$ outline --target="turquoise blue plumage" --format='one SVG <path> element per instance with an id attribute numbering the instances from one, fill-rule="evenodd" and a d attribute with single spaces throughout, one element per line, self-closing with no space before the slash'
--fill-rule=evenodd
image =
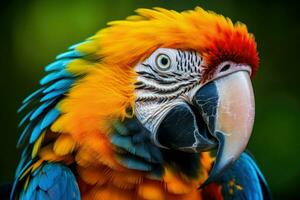
<path id="1" fill-rule="evenodd" d="M 22 191 L 19 198 L 21 200 L 80 200 L 80 194 L 76 179 L 71 169 L 60 164 L 52 164 L 48 163 L 39 167 L 39 168 L 32 173 L 30 182 L 27 189 Z"/>
<path id="2" fill-rule="evenodd" d="M 252 156 L 248 152 L 244 152 L 236 162 L 217 180 L 217 184 L 222 185 L 222 192 L 224 199 L 229 200 L 234 200 L 238 199 L 245 200 L 255 200 L 259 199 L 268 200 L 272 199 L 267 183 L 265 179 Z"/>

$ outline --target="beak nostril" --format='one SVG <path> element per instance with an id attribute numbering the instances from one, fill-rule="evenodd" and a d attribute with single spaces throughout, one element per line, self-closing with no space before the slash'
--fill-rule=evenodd
<path id="1" fill-rule="evenodd" d="M 224 65 L 220 71 L 221 72 L 227 71 L 231 66 L 230 64 L 226 64 L 225 67 Z"/>

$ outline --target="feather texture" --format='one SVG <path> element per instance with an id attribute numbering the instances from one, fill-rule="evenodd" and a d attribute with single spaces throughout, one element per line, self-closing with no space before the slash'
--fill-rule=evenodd
<path id="1" fill-rule="evenodd" d="M 69 168 L 63 166 L 59 164 L 45 164 L 40 166 L 36 173 L 32 174 L 27 189 L 24 189 L 20 195 L 20 200 L 44 199 L 55 200 L 80 200 L 80 193 L 75 177 Z"/>
<path id="2" fill-rule="evenodd" d="M 243 153 L 240 157 L 235 163 L 235 164 L 228 169 L 220 178 L 217 183 L 222 185 L 222 192 L 224 199 L 235 200 L 233 199 L 254 200 L 265 200 L 272 199 L 266 182 L 264 177 L 249 153 Z"/>
<path id="3" fill-rule="evenodd" d="M 63 134 L 59 136 L 55 142 L 54 145 L 53 149 L 56 154 L 60 156 L 66 155 L 72 152 L 75 147 L 76 144 L 74 140 L 68 135 Z"/>
<path id="4" fill-rule="evenodd" d="M 61 153 L 57 156 L 53 150 L 42 146 L 45 139 L 48 140 L 56 136 L 51 131 L 47 131 L 56 119 L 58 119 L 61 114 L 60 110 L 57 106 L 71 87 L 80 74 L 84 74 L 85 68 L 78 68 L 82 72 L 76 71 L 76 74 L 68 71 L 69 64 L 75 59 L 80 60 L 79 57 L 84 56 L 84 52 L 80 53 L 73 47 L 72 51 L 68 52 L 57 57 L 57 60 L 51 64 L 45 67 L 45 71 L 52 72 L 45 76 L 40 82 L 42 87 L 34 92 L 25 99 L 24 99 L 23 104 L 17 112 L 24 112 L 29 109 L 19 124 L 20 127 L 26 125 L 18 141 L 17 147 L 23 144 L 25 144 L 16 175 L 11 197 L 12 199 L 17 192 L 15 190 L 18 186 L 26 178 L 26 185 L 33 185 L 28 177 L 33 170 L 34 163 L 38 163 L 44 160 L 55 161 L 60 161 L 64 160 L 67 164 L 71 160 L 68 156 L 64 156 L 66 152 L 70 153 L 74 146 L 74 142 L 68 146 L 62 150 L 61 145 L 56 145 L 55 150 Z M 45 194 L 35 192 L 33 196 L 39 195 L 41 196 Z"/>

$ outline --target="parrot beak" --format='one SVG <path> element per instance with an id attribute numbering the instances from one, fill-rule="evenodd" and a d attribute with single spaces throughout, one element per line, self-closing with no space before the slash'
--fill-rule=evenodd
<path id="1" fill-rule="evenodd" d="M 255 112 L 254 97 L 252 86 L 249 73 L 245 71 L 238 71 L 218 79 L 205 85 L 196 92 L 193 98 L 193 103 L 203 112 L 201 112 L 204 119 L 208 125 L 209 130 L 218 141 L 218 151 L 214 165 L 210 173 L 209 177 L 203 185 L 208 184 L 214 180 L 236 160 L 237 160 L 246 147 L 252 132 Z M 212 97 L 219 100 L 213 102 L 209 99 Z"/>
<path id="2" fill-rule="evenodd" d="M 161 147 L 191 152 L 201 152 L 210 150 L 218 147 L 218 149 L 215 162 L 210 174 L 204 185 L 208 184 L 221 174 L 228 166 L 238 159 L 240 155 L 245 149 L 251 134 L 254 121 L 254 96 L 251 82 L 249 72 L 240 70 L 218 78 L 196 88 L 189 93 L 189 100 L 177 105 L 165 115 L 159 126 L 154 138 L 156 143 Z"/>

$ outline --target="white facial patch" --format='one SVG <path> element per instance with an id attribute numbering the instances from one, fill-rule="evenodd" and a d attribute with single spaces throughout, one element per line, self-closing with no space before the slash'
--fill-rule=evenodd
<path id="1" fill-rule="evenodd" d="M 154 134 L 160 122 L 168 112 L 170 110 L 174 107 L 184 102 L 188 102 L 188 92 L 199 85 L 201 78 L 200 68 L 203 62 L 201 57 L 196 51 L 184 51 L 176 49 L 159 48 L 148 58 L 136 66 L 135 70 L 138 75 L 137 80 L 135 84 L 136 90 L 135 89 L 136 94 L 135 111 L 137 118 Z"/>

